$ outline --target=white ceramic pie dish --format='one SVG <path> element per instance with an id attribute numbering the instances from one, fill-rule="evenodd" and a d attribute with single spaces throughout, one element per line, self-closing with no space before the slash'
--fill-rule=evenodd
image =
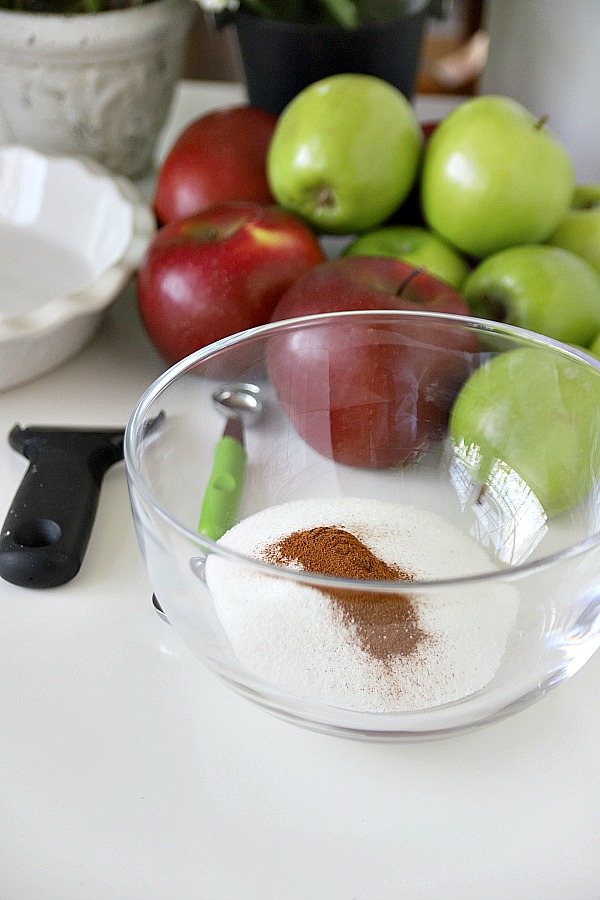
<path id="1" fill-rule="evenodd" d="M 39 376 L 72 357 L 84 347 L 95 333 L 107 308 L 125 286 L 137 268 L 156 227 L 153 213 L 132 183 L 111 173 L 97 163 L 82 157 L 52 157 L 22 146 L 9 145 L 0 148 L 0 391 Z"/>

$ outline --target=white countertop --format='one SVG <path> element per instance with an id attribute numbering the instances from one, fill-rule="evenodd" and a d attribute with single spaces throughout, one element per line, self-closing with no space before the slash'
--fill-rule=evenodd
<path id="1" fill-rule="evenodd" d="M 151 607 L 151 591 L 134 533 L 122 463 L 106 474 L 95 525 L 82 570 L 67 586 L 36 592 L 0 582 L 0 897 L 4 900 L 319 900 L 596 900 L 600 894 L 600 656 L 535 706 L 512 718 L 476 733 L 439 742 L 413 745 L 373 745 L 315 734 L 277 720 L 233 694 L 205 671 Z M 124 426 L 139 395 L 164 368 L 139 327 L 132 285 L 115 303 L 95 341 L 75 359 L 34 382 L 0 394 L 0 516 L 2 520 L 28 463 L 4 439 L 14 424 Z M 237 86 L 183 84 L 163 146 L 184 123 L 209 107 L 234 103 L 241 95 Z M 421 97 L 416 105 L 422 118 L 435 117 L 449 101 Z"/>

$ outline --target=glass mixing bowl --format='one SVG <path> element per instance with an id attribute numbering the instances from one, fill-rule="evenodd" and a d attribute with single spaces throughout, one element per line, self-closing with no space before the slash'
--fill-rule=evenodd
<path id="1" fill-rule="evenodd" d="M 274 714 L 320 731 L 368 739 L 405 741 L 445 736 L 501 719 L 527 706 L 578 670 L 596 652 L 600 639 L 600 539 L 598 489 L 600 455 L 600 366 L 585 354 L 539 335 L 489 321 L 429 313 L 365 311 L 307 316 L 243 332 L 202 349 L 165 372 L 140 399 L 125 432 L 125 461 L 136 529 L 152 585 L 165 616 L 198 658 L 226 684 Z M 497 378 L 479 384 L 476 376 L 493 371 Z"/>

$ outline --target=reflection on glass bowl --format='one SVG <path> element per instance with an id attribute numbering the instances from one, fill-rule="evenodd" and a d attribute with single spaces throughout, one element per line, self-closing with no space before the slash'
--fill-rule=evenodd
<path id="1" fill-rule="evenodd" d="M 167 371 L 142 397 L 126 429 L 125 455 L 134 520 L 153 588 L 170 623 L 204 664 L 235 690 L 284 719 L 322 731 L 365 739 L 405 741 L 445 736 L 495 721 L 528 705 L 580 668 L 600 643 L 600 542 L 597 495 L 600 404 L 586 410 L 590 446 L 564 447 L 588 473 L 588 491 L 559 513 L 548 511 L 529 480 L 514 468 L 514 435 L 523 433 L 522 410 L 544 407 L 539 397 L 515 404 L 501 428 L 492 402 L 486 421 L 494 423 L 495 456 L 485 470 L 477 463 L 490 449 L 458 429 L 460 406 L 482 368 L 496 359 L 523 349 L 567 370 L 580 386 L 600 391 L 600 368 L 590 358 L 555 342 L 515 328 L 457 316 L 407 312 L 360 312 L 318 315 L 260 327 L 207 347 Z M 214 391 L 232 381 L 259 385 L 265 398 L 261 418 L 242 438 L 246 459 L 236 524 L 216 541 L 198 532 L 199 515 L 223 431 L 223 418 L 212 401 Z M 362 466 L 347 464 L 356 427 L 360 430 Z M 386 467 L 364 465 L 365 435 L 373 441 L 373 460 L 393 460 Z M 418 449 L 407 446 L 410 417 L 420 416 Z M 556 418 L 579 415 L 565 393 Z M 520 390 L 516 376 L 503 387 L 507 393 Z M 160 426 L 149 431 L 145 425 L 161 412 Z"/>

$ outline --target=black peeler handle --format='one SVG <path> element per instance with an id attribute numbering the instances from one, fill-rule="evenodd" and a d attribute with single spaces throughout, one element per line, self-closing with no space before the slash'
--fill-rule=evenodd
<path id="1" fill-rule="evenodd" d="M 105 473 L 113 464 L 123 459 L 124 429 L 103 430 L 32 427 L 24 429 L 16 424 L 9 436 L 9 444 L 28 459 L 30 464 L 10 507 L 0 534 L 0 576 L 13 584 L 33 588 L 45 588 L 58 586 L 71 580 L 80 569 L 89 540 L 97 508 L 102 480 Z"/>

